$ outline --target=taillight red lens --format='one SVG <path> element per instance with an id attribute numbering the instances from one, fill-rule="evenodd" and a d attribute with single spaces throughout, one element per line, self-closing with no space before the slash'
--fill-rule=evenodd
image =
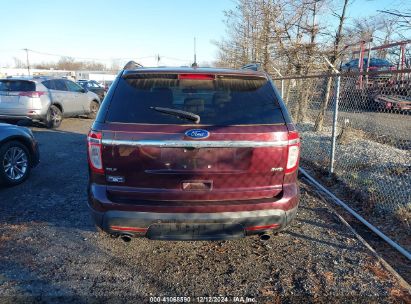
<path id="1" fill-rule="evenodd" d="M 294 131 L 290 131 L 288 137 L 288 149 L 287 164 L 286 168 L 285 173 L 290 173 L 298 169 L 299 158 L 300 154 L 300 140 L 298 132 Z"/>
<path id="2" fill-rule="evenodd" d="M 112 230 L 123 231 L 141 232 L 147 232 L 148 228 L 132 227 L 115 226 L 111 226 L 110 227 Z"/>
<path id="3" fill-rule="evenodd" d="M 215 79 L 215 75 L 211 74 L 179 74 L 178 77 L 178 79 L 182 79 L 199 80 L 213 80 Z"/>
<path id="4" fill-rule="evenodd" d="M 97 173 L 104 173 L 104 171 L 102 161 L 102 133 L 100 132 L 93 131 L 91 130 L 88 135 L 87 137 L 88 147 L 88 157 L 90 168 L 93 171 Z"/>
<path id="5" fill-rule="evenodd" d="M 22 92 L 19 92 L 19 96 L 23 96 L 33 98 L 39 98 L 41 96 L 46 94 L 46 92 L 42 91 L 26 91 Z"/>
<path id="6" fill-rule="evenodd" d="M 277 228 L 281 225 L 279 224 L 270 224 L 272 225 L 256 226 L 246 227 L 245 230 L 247 231 L 264 230 L 272 229 Z"/>

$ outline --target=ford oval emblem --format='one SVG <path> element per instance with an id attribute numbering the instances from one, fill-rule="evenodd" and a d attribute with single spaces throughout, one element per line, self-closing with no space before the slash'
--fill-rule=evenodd
<path id="1" fill-rule="evenodd" d="M 204 139 L 208 137 L 209 137 L 210 133 L 206 130 L 200 129 L 192 129 L 187 131 L 186 130 L 185 135 L 188 137 L 195 139 Z"/>

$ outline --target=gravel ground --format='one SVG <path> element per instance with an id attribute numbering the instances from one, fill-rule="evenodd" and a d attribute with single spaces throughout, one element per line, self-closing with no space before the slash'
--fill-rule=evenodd
<path id="1" fill-rule="evenodd" d="M 403 150 L 389 145 L 385 145 L 369 139 L 364 138 L 364 133 L 354 129 L 351 129 L 343 142 L 337 142 L 335 154 L 335 174 L 353 188 L 368 192 L 376 202 L 376 208 L 382 211 L 394 212 L 400 207 L 407 208 L 411 208 L 411 194 L 409 190 L 411 187 L 411 154 L 410 150 Z M 314 132 L 312 123 L 298 126 L 303 138 L 302 149 L 302 158 L 308 161 L 315 163 L 321 167 L 328 169 L 331 146 L 331 129 L 327 128 L 322 132 Z"/>
<path id="2" fill-rule="evenodd" d="M 344 122 L 344 119 L 349 119 L 351 124 L 357 128 L 369 133 L 396 139 L 405 143 L 410 141 L 409 129 L 411 125 L 411 112 L 401 114 L 397 113 L 375 112 L 359 112 L 340 111 L 338 119 L 340 123 Z"/>
<path id="3" fill-rule="evenodd" d="M 331 191 L 346 202 L 369 221 L 406 249 L 411 252 L 411 191 L 411 152 L 407 150 L 402 150 L 392 146 L 382 144 L 366 138 L 366 134 L 357 130 L 350 130 L 346 139 L 336 145 L 335 178 L 329 179 L 327 174 L 329 166 L 329 152 L 331 148 L 331 127 L 325 128 L 323 132 L 312 132 L 313 124 L 298 125 L 303 138 L 302 151 L 303 169 L 318 171 L 315 176 Z"/>
<path id="4" fill-rule="evenodd" d="M 208 242 L 170 242 L 135 239 L 130 244 L 98 233 L 91 222 L 86 204 L 86 189 L 87 175 L 85 145 L 85 135 L 91 123 L 88 119 L 67 119 L 57 132 L 34 127 L 35 135 L 40 143 L 42 161 L 27 182 L 17 187 L 0 190 L 0 302 L 32 301 L 61 302 L 88 302 L 103 298 L 113 301 L 149 302 L 151 296 L 167 296 L 190 297 L 191 302 L 206 300 L 226 300 L 222 298 L 196 298 L 206 296 L 224 296 L 231 303 L 234 296 L 252 298 L 257 303 L 334 302 L 410 303 L 410 292 L 402 289 L 390 273 L 383 268 L 376 259 L 335 216 L 324 202 L 315 197 L 308 186 L 302 184 L 302 201 L 297 218 L 290 228 L 265 242 L 253 237 L 232 241 Z"/>

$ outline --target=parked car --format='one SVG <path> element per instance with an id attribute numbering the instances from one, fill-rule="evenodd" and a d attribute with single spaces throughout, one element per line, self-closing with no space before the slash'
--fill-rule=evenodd
<path id="1" fill-rule="evenodd" d="M 94 118 L 98 110 L 100 103 L 100 99 L 95 93 L 87 91 L 79 85 L 72 81 L 65 79 L 42 77 L 30 77 L 26 78 L 12 78 L 0 79 L 0 119 L 14 120 L 27 119 L 44 122 L 48 128 L 55 128 L 60 126 L 63 117 L 83 115 L 87 115 L 91 118 Z"/>
<path id="2" fill-rule="evenodd" d="M 272 230 L 278 231 L 285 228 L 295 217 L 299 200 L 299 190 L 297 179 L 300 145 L 299 135 L 291 121 L 286 108 L 267 73 L 247 70 L 203 68 L 137 68 L 123 70 L 113 84 L 113 90 L 109 91 L 88 136 L 89 184 L 88 189 L 89 205 L 97 227 L 114 236 L 121 236 L 126 242 L 134 236 L 144 236 L 151 239 L 176 240 L 195 240 L 233 239 L 252 234 L 264 234 Z"/>
<path id="3" fill-rule="evenodd" d="M 100 100 L 104 100 L 103 99 L 107 91 L 103 85 L 94 80 L 78 80 L 77 83 L 79 84 L 85 89 L 89 91 L 93 92 L 99 96 Z"/>
<path id="4" fill-rule="evenodd" d="M 31 170 L 33 168 L 39 163 L 39 154 L 38 145 L 30 129 L 23 127 L 2 123 L 0 123 L 0 184 L 8 186 L 13 186 L 21 183 L 28 178 Z"/>
<path id="5" fill-rule="evenodd" d="M 378 58 L 371 58 L 368 69 L 371 72 L 378 72 L 385 71 L 389 72 L 390 71 L 395 70 L 395 66 L 387 60 Z M 341 66 L 341 71 L 350 72 L 360 72 L 359 65 L 359 59 L 353 59 L 346 63 Z M 372 74 L 368 75 L 368 79 L 379 79 L 386 80 L 394 76 L 390 73 L 384 74 L 386 73 L 380 73 L 378 74 Z M 368 58 L 363 58 L 363 69 L 364 73 L 367 70 Z"/>
<path id="6" fill-rule="evenodd" d="M 111 86 L 113 82 L 114 81 L 103 81 L 103 84 L 106 91 L 106 93 Z"/>

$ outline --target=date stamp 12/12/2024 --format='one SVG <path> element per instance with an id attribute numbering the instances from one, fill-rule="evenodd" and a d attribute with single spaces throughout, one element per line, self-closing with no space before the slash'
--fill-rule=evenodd
<path id="1" fill-rule="evenodd" d="M 257 303 L 256 299 L 251 297 L 235 296 L 230 297 L 224 296 L 197 296 L 193 297 L 187 296 L 149 296 L 149 303 Z"/>

